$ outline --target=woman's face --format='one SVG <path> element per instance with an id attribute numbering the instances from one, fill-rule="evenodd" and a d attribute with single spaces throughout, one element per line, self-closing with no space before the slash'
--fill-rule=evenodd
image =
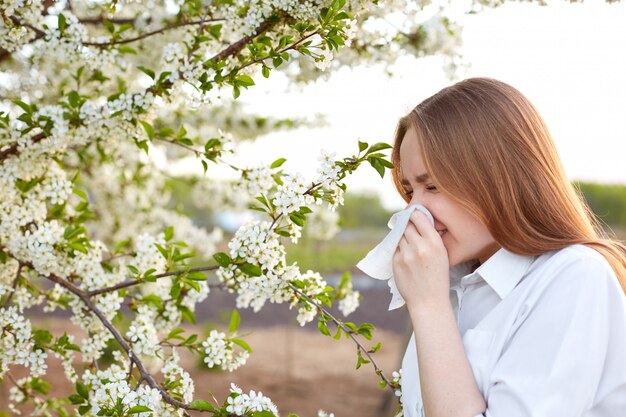
<path id="1" fill-rule="evenodd" d="M 431 213 L 435 221 L 435 227 L 442 239 L 447 250 L 449 262 L 451 266 L 478 258 L 481 264 L 499 249 L 499 245 L 495 241 L 485 226 L 472 214 L 449 196 L 438 190 L 428 175 L 421 154 L 420 144 L 414 129 L 410 129 L 406 132 L 400 147 L 400 157 L 401 171 L 403 175 L 402 182 L 404 187 L 411 199 L 410 204 L 418 203 L 426 207 Z"/>

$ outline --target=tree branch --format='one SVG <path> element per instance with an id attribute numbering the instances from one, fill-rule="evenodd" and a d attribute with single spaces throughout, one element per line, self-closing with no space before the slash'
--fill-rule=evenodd
<path id="1" fill-rule="evenodd" d="M 96 24 L 103 23 L 105 20 L 112 23 L 117 24 L 129 24 L 135 22 L 136 18 L 107 18 L 103 16 L 96 17 L 78 17 L 78 21 L 83 24 Z M 152 18 L 148 18 L 148 22 L 150 22 Z"/>
<path id="2" fill-rule="evenodd" d="M 224 19 L 214 19 L 206 20 L 200 19 L 202 20 L 190 21 L 186 21 L 168 26 L 149 32 L 143 34 L 132 38 L 117 40 L 109 42 L 100 43 L 96 42 L 82 42 L 82 45 L 87 46 L 93 46 L 101 48 L 122 44 L 131 43 L 143 39 L 174 29 L 186 26 L 201 24 L 212 22 L 218 22 L 226 20 Z"/>
<path id="3" fill-rule="evenodd" d="M 155 137 L 155 140 L 157 140 L 175 145 L 192 152 L 198 157 L 204 155 L 204 153 L 195 149 L 194 148 L 176 141 L 157 137 Z"/>
<path id="4" fill-rule="evenodd" d="M 148 282 L 147 281 L 135 280 L 131 280 L 112 286 L 104 288 L 91 291 L 85 293 L 87 297 L 91 297 L 119 290 L 125 288 Z M 218 264 L 212 266 L 200 267 L 164 273 L 153 276 L 158 279 L 170 276 L 183 274 L 189 272 L 197 272 L 215 270 L 219 268 Z"/>
<path id="5" fill-rule="evenodd" d="M 18 269 L 12 285 L 12 290 L 3 304 L 2 307 L 3 308 L 8 306 L 16 290 L 18 284 L 22 269 L 24 265 L 20 262 L 18 260 Z"/>
<path id="6" fill-rule="evenodd" d="M 18 147 L 19 147 L 17 142 L 6 149 L 2 151 L 0 151 L 0 161 L 4 160 L 9 156 L 13 155 L 18 156 L 19 154 Z M 31 140 L 34 144 L 46 138 L 45 134 L 42 132 L 32 137 Z"/>
<path id="7" fill-rule="evenodd" d="M 299 44 L 318 33 L 318 30 L 317 30 L 302 38 L 290 45 L 277 52 L 281 54 L 290 50 L 294 50 Z M 270 58 L 269 56 L 263 58 L 259 58 L 246 64 L 242 66 L 237 69 L 238 71 L 252 65 L 257 63 L 262 62 Z"/>
<path id="8" fill-rule="evenodd" d="M 385 376 L 381 368 L 379 367 L 370 353 L 359 341 L 354 335 L 353 331 L 345 326 L 342 321 L 338 319 L 329 312 L 319 305 L 310 297 L 302 292 L 289 282 L 289 287 L 299 296 L 305 299 L 321 313 L 327 316 L 351 338 L 361 352 L 366 355 L 372 364 L 377 375 L 379 375 L 389 388 L 395 393 L 395 389 L 393 385 Z"/>
<path id="9" fill-rule="evenodd" d="M 238 41 L 232 44 L 224 50 L 219 53 L 211 58 L 211 61 L 216 62 L 220 60 L 224 59 L 230 56 L 236 55 L 243 50 L 246 45 L 256 37 L 261 34 L 266 32 L 281 21 L 278 16 L 274 16 L 269 18 L 256 28 L 252 34 L 245 36 Z"/>
<path id="10" fill-rule="evenodd" d="M 92 301 L 88 294 L 64 279 L 52 274 L 44 277 L 60 285 L 80 298 L 86 306 L 101 322 L 110 332 L 126 353 L 130 361 L 133 362 L 139 371 L 143 380 L 145 380 L 150 387 L 159 391 L 161 396 L 166 403 L 185 410 L 206 411 L 194 408 L 183 402 L 174 399 L 157 383 L 152 376 L 146 369 L 141 360 L 133 353 L 132 349 L 120 333 L 96 306 Z"/>

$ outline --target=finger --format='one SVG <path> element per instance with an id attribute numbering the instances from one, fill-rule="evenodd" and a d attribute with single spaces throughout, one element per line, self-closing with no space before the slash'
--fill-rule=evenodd
<path id="1" fill-rule="evenodd" d="M 415 226 L 412 222 L 408 222 L 402 237 L 406 238 L 407 242 L 415 242 L 419 241 L 422 237 Z"/>
<path id="2" fill-rule="evenodd" d="M 426 215 L 417 209 L 416 211 L 411 214 L 410 218 L 410 222 L 415 228 L 420 236 L 429 240 L 436 239 L 441 240 L 441 238 L 432 224 Z"/>

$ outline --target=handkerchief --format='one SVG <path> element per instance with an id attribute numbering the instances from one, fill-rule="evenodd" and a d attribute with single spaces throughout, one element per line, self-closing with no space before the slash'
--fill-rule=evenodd
<path id="1" fill-rule="evenodd" d="M 408 224 L 410 216 L 414 210 L 419 210 L 425 214 L 434 226 L 434 220 L 430 212 L 424 207 L 418 204 L 414 204 L 399 212 L 393 214 L 388 223 L 388 226 L 392 231 L 356 265 L 365 273 L 373 278 L 381 280 L 388 280 L 388 284 L 392 295 L 392 299 L 388 310 L 393 310 L 403 306 L 405 302 L 398 290 L 393 277 L 392 262 L 393 255 Z"/>

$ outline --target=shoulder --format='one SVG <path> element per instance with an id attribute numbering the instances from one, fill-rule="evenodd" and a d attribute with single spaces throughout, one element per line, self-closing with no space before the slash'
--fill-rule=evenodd
<path id="1" fill-rule="evenodd" d="M 597 251 L 587 246 L 580 244 L 575 244 L 550 253 L 546 265 L 558 270 L 578 271 L 581 274 L 588 274 L 600 276 L 615 275 L 614 271 L 605 257 Z"/>
<path id="2" fill-rule="evenodd" d="M 576 244 L 540 256 L 537 260 L 539 264 L 536 271 L 547 290 L 557 290 L 561 294 L 565 291 L 570 293 L 583 292 L 588 296 L 599 295 L 608 291 L 624 295 L 614 271 L 604 256 L 595 250 L 585 245 Z"/>

